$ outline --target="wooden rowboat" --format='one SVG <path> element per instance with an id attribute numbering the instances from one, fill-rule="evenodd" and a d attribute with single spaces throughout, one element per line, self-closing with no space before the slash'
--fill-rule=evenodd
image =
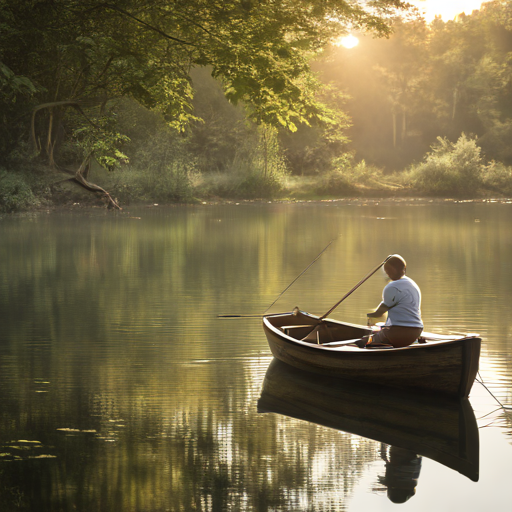
<path id="1" fill-rule="evenodd" d="M 479 480 L 479 433 L 474 413 L 468 399 L 398 391 L 397 389 L 339 380 L 331 377 L 322 376 L 296 369 L 274 359 L 267 370 L 258 404 L 258 412 L 279 414 L 368 438 L 431 459 L 464 475 L 475 482 Z"/>
<path id="2" fill-rule="evenodd" d="M 402 348 L 383 347 L 379 348 L 359 348 L 352 342 L 372 333 L 371 329 L 363 326 L 326 319 L 300 311 L 296 308 L 293 312 L 263 316 L 263 326 L 272 354 L 278 359 L 294 367 L 319 374 L 350 380 L 395 387 L 405 390 L 413 390 L 459 397 L 468 397 L 478 370 L 481 340 L 476 334 L 451 336 L 423 333 L 419 341 L 410 346 Z"/>

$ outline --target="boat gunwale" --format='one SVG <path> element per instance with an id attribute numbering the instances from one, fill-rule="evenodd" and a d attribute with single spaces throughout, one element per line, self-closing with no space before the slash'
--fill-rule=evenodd
<path id="1" fill-rule="evenodd" d="M 379 354 L 388 353 L 392 354 L 397 352 L 420 349 L 426 349 L 430 347 L 448 346 L 463 341 L 474 339 L 480 339 L 479 334 L 470 333 L 453 337 L 425 332 L 421 334 L 436 336 L 443 336 L 444 339 L 430 340 L 425 343 L 411 345 L 404 347 L 373 348 L 370 350 L 363 350 L 359 347 L 343 346 L 326 346 L 300 340 L 292 337 L 279 328 L 273 325 L 269 320 L 269 318 L 292 316 L 292 312 L 286 313 L 271 314 L 263 316 L 263 325 L 284 341 L 309 349 L 316 350 L 321 350 L 329 352 L 342 352 L 364 354 Z M 363 325 L 350 323 L 332 319 L 327 319 L 330 323 L 357 328 L 368 331 L 370 330 Z M 320 320 L 320 317 L 301 311 L 303 315 L 314 320 Z M 338 340 L 341 342 L 349 340 Z M 315 324 L 310 326 L 314 328 Z"/>

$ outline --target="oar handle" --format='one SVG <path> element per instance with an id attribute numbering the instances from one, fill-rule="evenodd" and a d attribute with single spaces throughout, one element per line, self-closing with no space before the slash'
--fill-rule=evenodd
<path id="1" fill-rule="evenodd" d="M 349 296 L 357 289 L 367 280 L 381 268 L 393 255 L 390 255 L 381 263 L 376 267 L 360 281 L 348 292 L 328 311 L 324 315 L 319 318 L 320 321 L 327 317 L 331 313 Z"/>

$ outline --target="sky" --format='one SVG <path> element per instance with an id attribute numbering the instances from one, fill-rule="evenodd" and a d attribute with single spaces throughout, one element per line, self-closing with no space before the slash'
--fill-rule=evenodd
<path id="1" fill-rule="evenodd" d="M 406 0 L 420 9 L 428 23 L 432 21 L 437 16 L 441 16 L 445 22 L 453 19 L 463 12 L 469 16 L 473 10 L 478 10 L 486 0 Z M 336 45 L 348 48 L 352 48 L 358 45 L 358 39 L 352 35 L 347 35 L 339 40 Z"/>
<path id="2" fill-rule="evenodd" d="M 444 21 L 452 20 L 456 16 L 461 13 L 470 14 L 474 10 L 480 8 L 481 4 L 486 2 L 481 0 L 407 0 L 412 4 L 418 7 L 424 13 L 425 19 L 429 22 L 433 20 L 436 15 L 440 15 Z"/>

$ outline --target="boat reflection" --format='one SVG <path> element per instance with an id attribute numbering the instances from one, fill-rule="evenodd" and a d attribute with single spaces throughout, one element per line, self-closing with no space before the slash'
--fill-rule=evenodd
<path id="1" fill-rule="evenodd" d="M 476 419 L 468 399 L 459 399 L 409 393 L 372 385 L 350 382 L 305 372 L 273 359 L 267 370 L 258 404 L 258 413 L 276 413 L 354 434 L 377 441 L 381 443 L 381 456 L 385 463 L 385 474 L 379 478 L 379 483 L 386 487 L 389 500 L 402 503 L 414 495 L 421 467 L 421 457 L 426 457 L 457 471 L 475 482 L 479 479 L 479 437 Z"/>

